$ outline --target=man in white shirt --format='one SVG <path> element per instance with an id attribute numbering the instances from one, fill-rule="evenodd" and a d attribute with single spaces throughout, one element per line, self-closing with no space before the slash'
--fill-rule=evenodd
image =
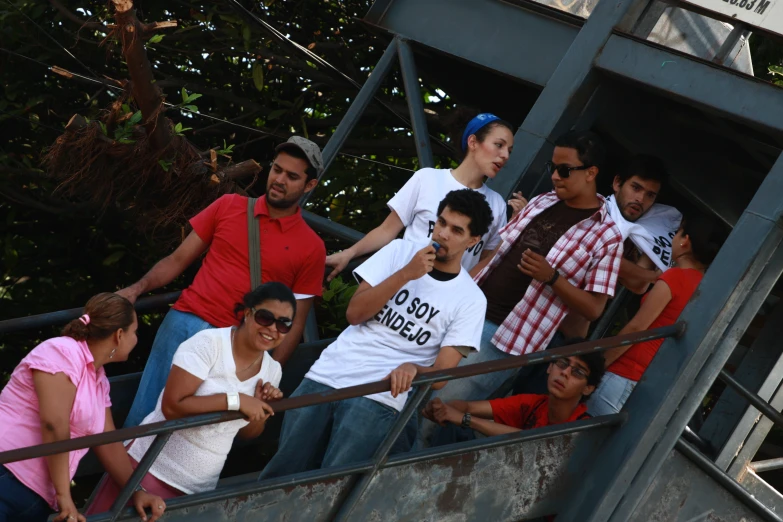
<path id="1" fill-rule="evenodd" d="M 360 284 L 345 313 L 350 325 L 321 355 L 292 396 L 314 394 L 385 379 L 391 380 L 391 391 L 383 393 L 287 411 L 284 419 L 278 452 L 262 472 L 262 479 L 314 469 L 345 465 L 370 458 L 389 432 L 405 404 L 412 382 L 416 375 L 455 367 L 472 348 L 478 350 L 487 300 L 460 263 L 465 250 L 477 244 L 492 222 L 492 212 L 483 195 L 470 189 L 450 191 L 440 203 L 432 237 L 438 247 L 401 240 L 392 241 L 353 272 Z M 413 437 L 397 447 L 401 450 L 410 449 Z M 433 385 L 436 390 L 446 382 Z"/>

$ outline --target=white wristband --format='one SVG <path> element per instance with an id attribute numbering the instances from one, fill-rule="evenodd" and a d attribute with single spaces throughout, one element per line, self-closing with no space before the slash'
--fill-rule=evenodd
<path id="1" fill-rule="evenodd" d="M 238 411 L 240 408 L 240 402 L 239 393 L 236 392 L 226 393 L 227 397 L 227 403 L 229 411 Z"/>

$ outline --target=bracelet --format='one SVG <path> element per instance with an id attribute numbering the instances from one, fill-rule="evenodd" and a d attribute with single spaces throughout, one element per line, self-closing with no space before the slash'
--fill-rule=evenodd
<path id="1" fill-rule="evenodd" d="M 141 491 L 147 493 L 147 490 L 140 484 L 134 489 L 133 493 L 135 494 L 137 492 Z"/>
<path id="2" fill-rule="evenodd" d="M 471 414 L 469 413 L 465 413 L 462 420 L 461 425 L 461 427 L 466 428 L 470 428 L 471 422 Z"/>
<path id="3" fill-rule="evenodd" d="M 236 392 L 231 392 L 226 394 L 227 398 L 228 411 L 238 411 L 240 408 L 240 403 L 239 394 Z"/>
<path id="4" fill-rule="evenodd" d="M 546 283 L 546 284 L 550 286 L 554 285 L 557 280 L 559 279 L 560 275 L 559 271 L 555 270 L 552 276 Z"/>

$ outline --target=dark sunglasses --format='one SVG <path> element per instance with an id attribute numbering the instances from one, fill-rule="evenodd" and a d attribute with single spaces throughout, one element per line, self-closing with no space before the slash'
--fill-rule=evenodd
<path id="1" fill-rule="evenodd" d="M 586 380 L 588 378 L 588 374 L 585 370 L 580 367 L 573 365 L 571 365 L 567 359 L 559 359 L 553 362 L 557 367 L 563 371 L 570 367 L 571 369 L 571 375 L 577 378 Z"/>
<path id="2" fill-rule="evenodd" d="M 553 162 L 549 161 L 544 164 L 545 166 L 546 172 L 551 175 L 556 171 L 561 179 L 566 179 L 570 177 L 572 171 L 581 170 L 586 170 L 592 167 L 586 165 L 574 167 L 570 167 L 562 164 L 556 166 Z"/>
<path id="3" fill-rule="evenodd" d="M 276 318 L 273 313 L 265 309 L 259 309 L 251 308 L 251 312 L 253 312 L 253 316 L 255 321 L 258 325 L 268 327 L 275 323 L 277 331 L 283 334 L 287 333 L 291 330 L 292 324 L 292 319 L 283 317 L 279 318 Z"/>

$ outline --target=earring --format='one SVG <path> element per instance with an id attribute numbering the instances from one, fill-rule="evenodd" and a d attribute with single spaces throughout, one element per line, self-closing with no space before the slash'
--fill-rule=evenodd
<path id="1" fill-rule="evenodd" d="M 109 359 L 112 359 L 116 351 L 116 348 L 114 348 L 111 352 L 109 356 Z"/>
<path id="2" fill-rule="evenodd" d="M 684 243 L 680 243 L 680 247 L 683 247 L 684 245 Z"/>

